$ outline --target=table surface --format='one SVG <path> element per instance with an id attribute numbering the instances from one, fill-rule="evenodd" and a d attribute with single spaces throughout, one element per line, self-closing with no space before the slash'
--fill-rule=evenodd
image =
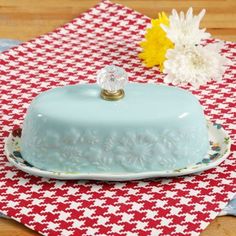
<path id="1" fill-rule="evenodd" d="M 0 0 L 0 38 L 13 38 L 25 41 L 50 31 L 59 26 L 69 21 L 96 4 L 98 0 L 42 0 Z M 112 2 L 117 2 L 132 8 L 154 19 L 159 11 L 163 11 L 170 13 L 171 9 L 184 10 L 192 6 L 197 13 L 203 8 L 207 9 L 207 13 L 201 25 L 207 28 L 210 33 L 215 37 L 223 40 L 236 41 L 236 0 L 197 0 L 193 1 L 159 0 L 115 0 Z M 226 216 L 222 217 L 217 217 L 207 228 L 200 236 L 236 236 L 236 217 Z M 28 229 L 24 226 L 12 220 L 6 219 L 0 219 L 0 236 L 29 236 L 38 234 Z"/>

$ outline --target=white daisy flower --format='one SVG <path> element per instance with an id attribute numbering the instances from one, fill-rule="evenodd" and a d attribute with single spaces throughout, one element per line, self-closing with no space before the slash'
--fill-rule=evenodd
<path id="1" fill-rule="evenodd" d="M 224 43 L 216 43 L 214 44 L 209 44 L 206 46 L 197 45 L 199 46 L 192 46 L 186 47 L 178 46 L 173 49 L 168 49 L 166 56 L 167 59 L 164 63 L 164 70 L 163 72 L 167 74 L 163 80 L 167 83 L 171 83 L 174 85 L 180 84 L 181 85 L 191 84 L 196 87 L 198 87 L 212 80 L 220 81 L 221 80 L 226 68 L 224 66 L 227 62 L 226 58 L 220 55 L 220 50 Z"/>
<path id="2" fill-rule="evenodd" d="M 200 29 L 200 22 L 205 14 L 205 9 L 202 10 L 199 14 L 200 15 L 193 15 L 193 9 L 189 8 L 185 16 L 184 12 L 181 11 L 179 15 L 175 9 L 172 10 L 172 15 L 169 16 L 169 27 L 165 25 L 161 25 L 162 29 L 166 32 L 168 38 L 176 45 L 190 45 L 199 44 L 202 39 L 206 39 L 210 37 L 209 33 L 205 32 L 206 29 Z"/>

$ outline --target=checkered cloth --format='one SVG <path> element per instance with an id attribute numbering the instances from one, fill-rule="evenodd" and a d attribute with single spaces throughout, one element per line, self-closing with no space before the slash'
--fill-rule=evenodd
<path id="1" fill-rule="evenodd" d="M 236 192 L 236 159 L 232 154 L 226 161 L 216 168 L 204 172 L 198 175 L 174 178 L 154 179 L 141 181 L 121 182 L 75 181 L 60 181 L 31 176 L 18 170 L 8 163 L 3 152 L 3 140 L 15 126 L 20 126 L 27 108 L 34 97 L 43 91 L 53 87 L 69 84 L 95 82 L 95 73 L 105 65 L 113 63 L 124 68 L 129 72 L 131 81 L 148 83 L 162 83 L 162 75 L 156 68 L 148 69 L 143 66 L 137 55 L 140 50 L 138 43 L 143 38 L 144 30 L 151 19 L 123 6 L 107 1 L 103 1 L 96 6 L 72 21 L 50 33 L 25 43 L 0 55 L 1 109 L 0 168 L 0 211 L 7 215 L 44 235 L 184 235 L 197 235 L 214 219 Z M 191 87 L 185 87 L 198 97 L 210 119 L 224 125 L 234 140 L 236 132 L 233 126 L 235 122 L 236 43 L 225 42 L 222 53 L 232 60 L 221 83 L 211 83 L 196 90 Z M 210 40 L 206 43 L 214 42 Z"/>

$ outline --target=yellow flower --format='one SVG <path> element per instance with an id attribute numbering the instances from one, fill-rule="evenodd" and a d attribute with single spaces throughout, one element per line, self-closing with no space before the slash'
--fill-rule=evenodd
<path id="1" fill-rule="evenodd" d="M 148 67 L 152 67 L 156 65 L 160 65 L 160 70 L 163 71 L 163 64 L 166 59 L 165 55 L 166 55 L 167 50 L 174 47 L 173 43 L 166 37 L 166 33 L 163 30 L 160 25 L 162 24 L 168 26 L 169 26 L 169 19 L 164 12 L 158 14 L 158 18 L 156 19 L 151 20 L 152 27 L 147 29 L 146 32 L 145 36 L 145 40 L 140 43 L 141 48 L 142 47 L 143 51 L 139 54 L 139 58 L 144 60 L 145 65 Z"/>

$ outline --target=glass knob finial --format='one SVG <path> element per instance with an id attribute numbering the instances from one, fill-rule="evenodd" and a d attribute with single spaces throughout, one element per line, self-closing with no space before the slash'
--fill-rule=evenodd
<path id="1" fill-rule="evenodd" d="M 114 100 L 112 101 L 118 100 L 124 97 L 124 90 L 123 90 L 125 85 L 128 81 L 128 75 L 124 69 L 120 67 L 113 65 L 108 65 L 99 71 L 97 75 L 97 82 L 100 86 L 102 89 L 101 93 L 101 97 L 106 100 Z"/>

